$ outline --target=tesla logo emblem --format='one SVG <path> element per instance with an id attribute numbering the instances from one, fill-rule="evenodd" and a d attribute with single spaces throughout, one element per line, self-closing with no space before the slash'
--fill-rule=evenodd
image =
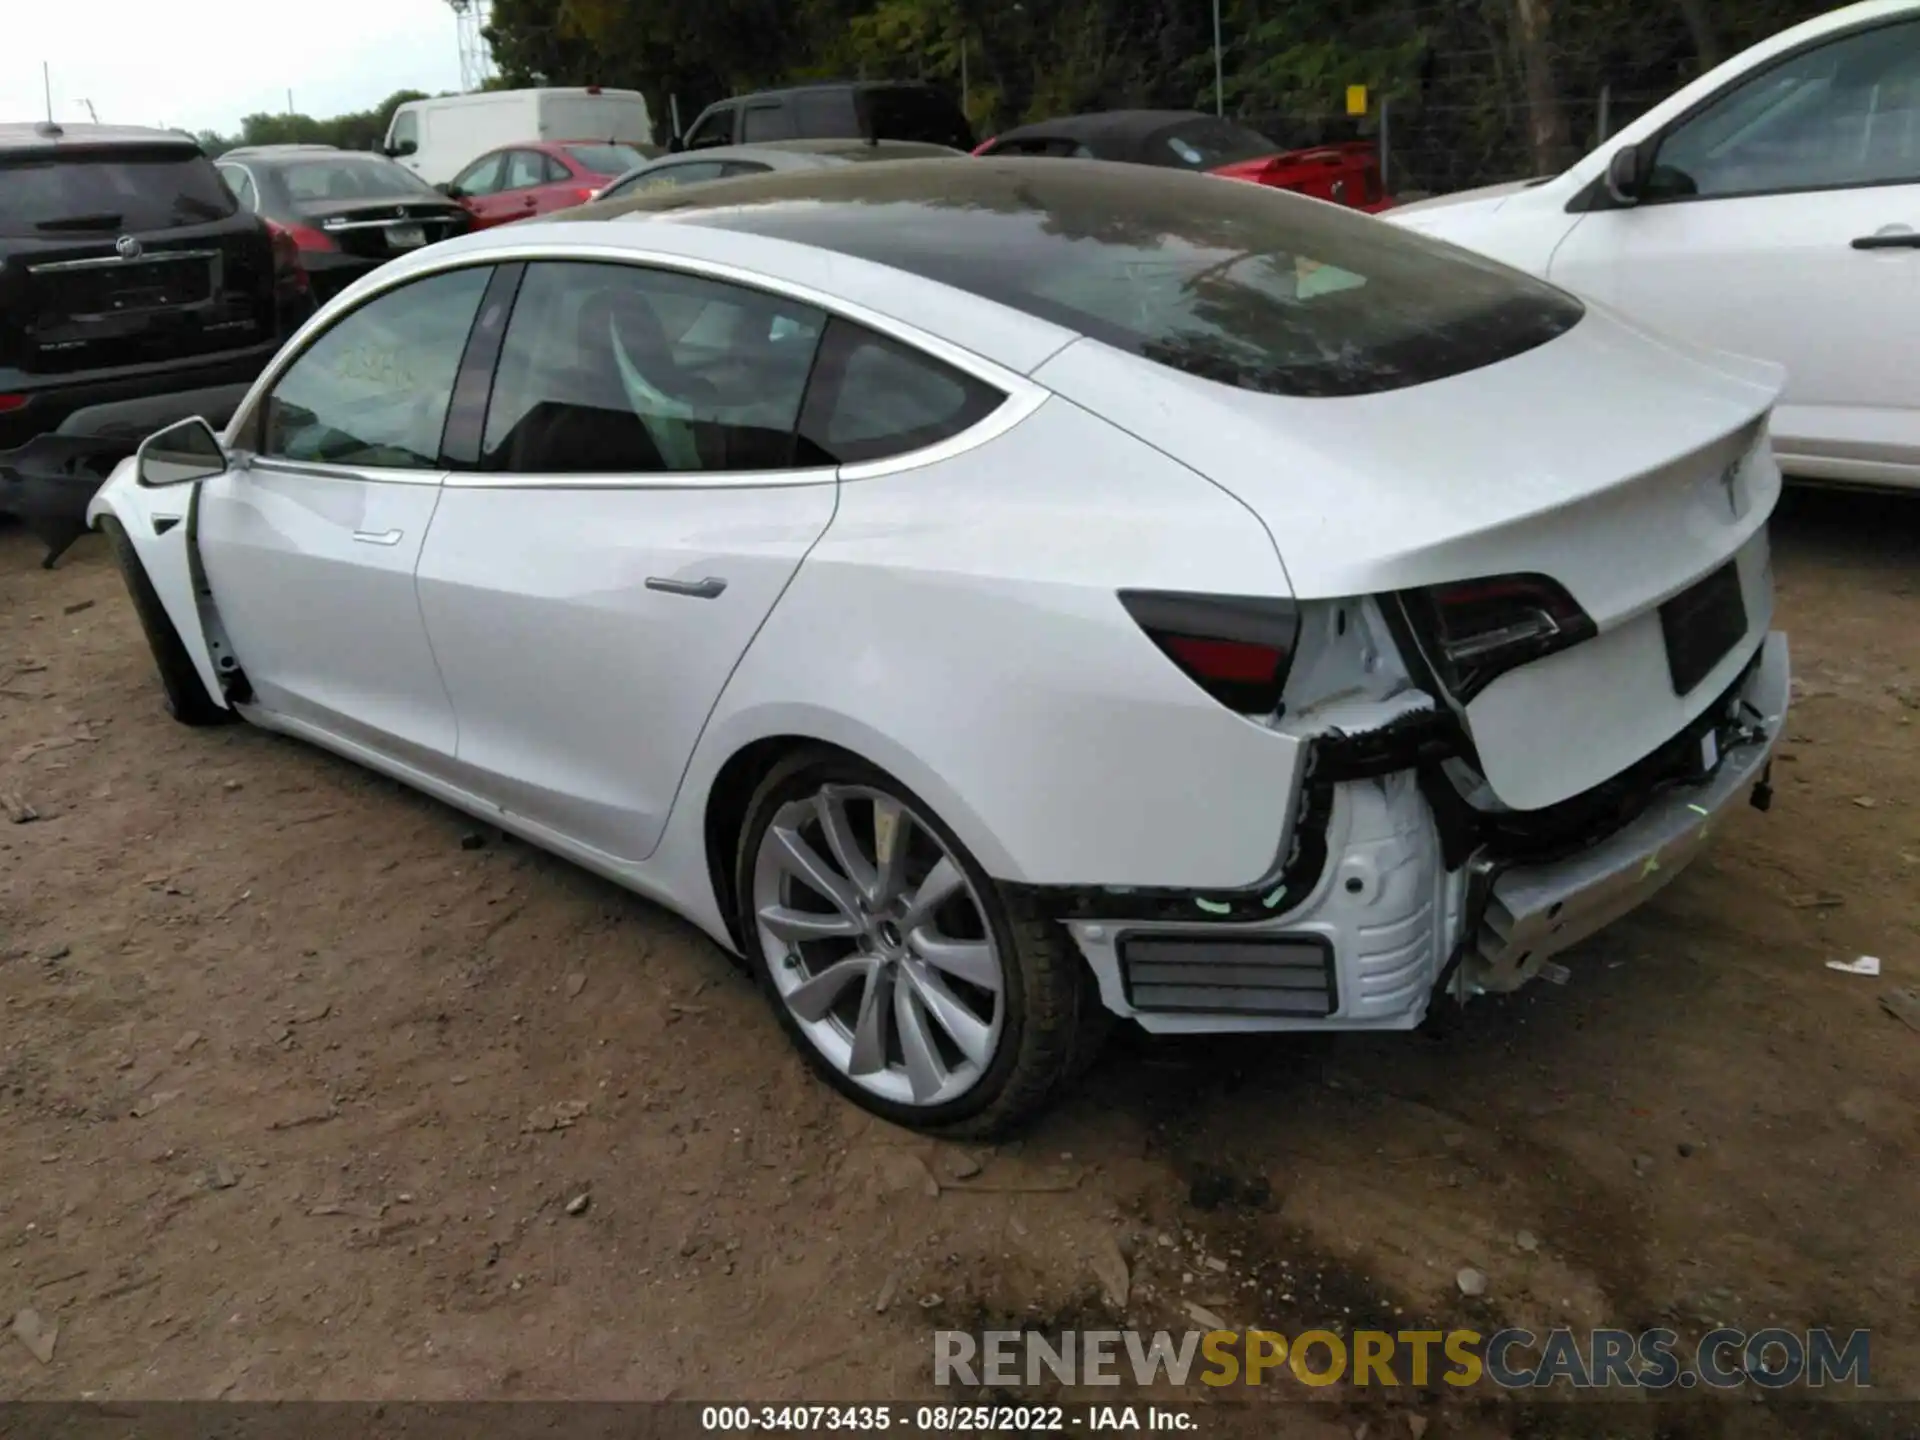
<path id="1" fill-rule="evenodd" d="M 1736 462 L 1726 467 L 1720 477 L 1720 485 L 1724 493 L 1731 516 L 1736 519 L 1740 518 L 1742 510 L 1740 488 L 1740 463 Z"/>
<path id="2" fill-rule="evenodd" d="M 131 235 L 121 235 L 115 243 L 115 253 L 123 260 L 131 261 L 139 258 L 143 252 L 143 246 L 139 239 Z"/>

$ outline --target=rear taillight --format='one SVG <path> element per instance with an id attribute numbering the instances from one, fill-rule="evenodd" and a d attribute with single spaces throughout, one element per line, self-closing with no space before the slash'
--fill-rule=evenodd
<path id="1" fill-rule="evenodd" d="M 1481 578 L 1402 593 L 1402 601 L 1442 682 L 1457 701 L 1465 704 L 1501 674 L 1592 638 L 1598 631 L 1593 621 L 1559 583 L 1543 575 L 1520 574 Z"/>
<path id="2" fill-rule="evenodd" d="M 0 414 L 7 414 L 24 409 L 29 402 L 30 397 L 22 394 L 0 394 Z"/>
<path id="3" fill-rule="evenodd" d="M 290 238 L 298 251 L 329 252 L 337 250 L 338 246 L 336 240 L 317 229 L 305 225 L 280 223 L 280 227 Z"/>
<path id="4" fill-rule="evenodd" d="M 1300 618 L 1291 600 L 1264 597 L 1241 597 L 1155 591 L 1122 591 L 1118 597 L 1132 618 L 1172 662 L 1219 703 L 1250 717 L 1276 713 L 1299 636 Z"/>

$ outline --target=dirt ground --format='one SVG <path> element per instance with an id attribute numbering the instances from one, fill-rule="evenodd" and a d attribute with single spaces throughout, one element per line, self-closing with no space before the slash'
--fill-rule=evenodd
<path id="1" fill-rule="evenodd" d="M 928 1395 L 935 1325 L 1111 1323 L 1093 1263 L 1111 1239 L 1132 1255 L 1129 1323 L 1187 1329 L 1186 1303 L 1290 1333 L 1321 1323 L 1473 1323 L 1871 1327 L 1876 1384 L 1920 1397 L 1916 1200 L 1920 1035 L 1880 1008 L 1882 993 L 1920 978 L 1920 502 L 1797 493 L 1776 528 L 1781 623 L 1794 636 L 1797 702 L 1770 815 L 1743 810 L 1715 848 L 1650 907 L 1570 956 L 1571 983 L 1476 1002 L 1441 1036 L 1116 1045 L 1079 1092 L 1021 1141 L 986 1150 L 937 1145 L 866 1119 L 811 1080 L 746 981 L 705 938 L 643 902 L 324 753 L 244 727 L 194 732 L 167 720 L 136 623 L 101 541 L 88 538 L 49 574 L 26 535 L 0 528 L 0 782 L 39 817 L 0 827 L 0 1320 L 27 1306 L 59 1334 L 48 1365 L 0 1330 L 0 1396 L 819 1399 Z M 1447 1434 L 1522 1434 L 1498 1403 L 1411 1395 Z M 1377 1398 L 1349 1395 L 1277 1415 L 1271 1433 L 1347 1435 Z M 1865 953 L 1883 958 L 1878 980 L 1825 968 Z M 1461 1266 L 1488 1277 L 1484 1298 L 1461 1296 Z"/>

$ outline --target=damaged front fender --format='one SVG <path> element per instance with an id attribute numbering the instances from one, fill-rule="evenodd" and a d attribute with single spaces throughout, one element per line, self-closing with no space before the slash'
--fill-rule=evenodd
<path id="1" fill-rule="evenodd" d="M 103 516 L 111 515 L 121 526 L 163 610 L 177 633 L 211 699 L 222 708 L 231 708 L 209 638 L 205 616 L 211 605 L 194 546 L 199 483 L 152 488 L 140 485 L 136 480 L 136 458 L 122 460 L 85 510 L 87 528 L 98 529 Z"/>

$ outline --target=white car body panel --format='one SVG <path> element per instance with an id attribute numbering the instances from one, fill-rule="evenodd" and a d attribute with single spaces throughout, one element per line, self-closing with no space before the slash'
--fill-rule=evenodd
<path id="1" fill-rule="evenodd" d="M 458 770 L 462 784 L 495 797 L 500 807 L 624 862 L 645 859 L 658 843 L 687 759 L 734 666 L 834 513 L 836 486 L 829 470 L 810 474 L 812 483 L 753 484 L 744 476 L 686 488 L 446 485 L 418 571 L 418 599 L 439 671 L 459 717 Z M 723 591 L 711 597 L 663 592 L 646 581 L 697 582 L 723 579 Z"/>
<path id="2" fill-rule="evenodd" d="M 826 473 L 533 476 L 461 471 L 391 483 L 257 460 L 199 484 L 195 527 L 151 523 L 186 509 L 188 490 L 144 490 L 127 464 L 101 489 L 90 514 L 118 516 L 216 699 L 228 643 L 254 693 L 233 706 L 254 723 L 331 748 L 667 905 L 738 950 L 716 878 L 734 863 L 709 848 L 709 807 L 729 768 L 757 748 L 823 741 L 881 766 L 950 828 L 995 882 L 1082 896 L 1070 929 L 1112 1010 L 1166 1030 L 1405 1029 L 1419 1022 L 1448 957 L 1471 941 L 1500 989 L 1672 877 L 1722 810 L 1763 774 L 1786 704 L 1786 646 L 1766 633 L 1772 605 L 1764 531 L 1780 482 L 1763 435 L 1778 369 L 1664 341 L 1598 307 L 1545 346 L 1447 380 L 1349 399 L 1293 399 L 1244 391 L 1131 357 L 1058 325 L 884 266 L 757 235 L 633 218 L 485 231 L 390 264 L 336 298 L 260 379 L 229 430 L 228 445 L 304 343 L 380 289 L 456 264 L 553 259 L 675 267 L 804 299 L 970 372 L 1010 398 L 971 430 L 924 450 Z M 1711 784 L 1651 802 L 1634 834 L 1502 883 L 1487 911 L 1504 930 L 1475 940 L 1468 872 L 1445 862 L 1435 814 L 1409 771 L 1322 783 L 1308 773 L 1323 743 L 1439 712 L 1386 640 L 1382 592 L 1522 569 L 1552 574 L 1598 623 L 1599 637 L 1500 676 L 1464 709 L 1497 800 L 1525 809 L 1577 795 L 1657 749 L 1736 687 L 1758 716 Z M 1327 1016 L 1169 1014 L 1134 1005 L 1120 952 L 1130 935 L 1192 932 L 1221 894 L 1254 895 L 1266 915 L 1208 933 L 1295 937 L 1326 948 L 1338 1004 Z M 1210 696 L 1159 652 L 1119 599 L 1126 589 L 1296 601 L 1312 622 L 1278 718 L 1248 719 Z M 1663 601 L 1738 556 L 1750 631 L 1685 698 L 1670 692 L 1655 610 Z M 1302 794 L 1330 786 L 1326 863 L 1309 890 L 1266 889 L 1302 842 Z M 1097 907 L 1148 890 L 1194 896 L 1190 919 L 1104 920 Z M 195 599 L 190 544 L 197 542 L 212 598 Z M 724 579 L 706 598 L 647 586 Z"/>
<path id="3" fill-rule="evenodd" d="M 691 793 L 741 746 L 774 734 L 812 735 L 869 756 L 922 795 L 996 876 L 1028 884 L 1232 887 L 1256 883 L 1282 851 L 1298 757 L 1297 743 L 1218 706 L 1142 640 L 1115 596 L 1124 587 L 1285 596 L 1286 577 L 1259 522 L 1232 497 L 1072 404 L 1051 400 L 995 445 L 973 449 L 939 466 L 842 484 L 840 511 L 743 661 L 717 710 L 688 779 Z M 824 672 L 814 652 L 818 635 L 832 634 L 846 665 Z M 1082 476 L 1099 476 L 1099 506 L 1087 507 Z"/>
<path id="4" fill-rule="evenodd" d="M 421 614 L 413 575 L 440 495 L 439 473 L 425 472 L 407 480 L 379 480 L 257 461 L 200 484 L 197 546 L 213 595 L 246 595 L 249 603 L 222 608 L 221 619 L 261 707 L 443 772 L 455 752 L 455 714 L 439 678 Z"/>
<path id="5" fill-rule="evenodd" d="M 1920 250 L 1854 250 L 1857 237 L 1920 231 L 1920 184 L 1844 187 L 1774 195 L 1720 197 L 1571 213 L 1568 204 L 1604 176 L 1614 153 L 1657 136 L 1703 102 L 1803 45 L 1874 23 L 1920 16 L 1917 0 L 1865 0 L 1784 30 L 1703 75 L 1621 130 L 1558 177 L 1543 183 L 1499 186 L 1418 202 L 1387 212 L 1387 220 L 1493 257 L 1610 304 L 1695 344 L 1766 358 L 1786 367 L 1788 381 L 1772 423 L 1775 454 L 1790 476 L 1883 485 L 1920 486 L 1920 396 L 1909 380 L 1920 358 Z"/>
<path id="6" fill-rule="evenodd" d="M 152 490 L 137 484 L 137 456 L 121 461 L 90 502 L 85 516 L 89 529 L 97 528 L 102 515 L 111 515 L 120 523 L 145 566 L 156 593 L 212 699 L 223 708 L 230 708 L 220 685 L 212 650 L 204 631 L 193 571 L 194 559 L 189 533 L 198 490 L 176 487 Z"/>

